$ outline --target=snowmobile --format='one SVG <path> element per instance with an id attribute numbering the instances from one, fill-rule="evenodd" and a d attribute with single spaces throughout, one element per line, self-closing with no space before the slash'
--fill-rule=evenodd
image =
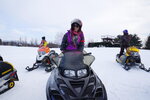
<path id="1" fill-rule="evenodd" d="M 1 55 L 0 57 L 0 61 L 3 61 L 3 59 Z"/>
<path id="2" fill-rule="evenodd" d="M 63 55 L 61 54 L 57 57 L 53 59 L 53 60 L 57 66 L 51 73 L 51 74 L 47 82 L 46 91 L 47 100 L 107 100 L 107 95 L 104 84 L 102 82 L 93 70 L 92 71 L 91 65 L 95 59 L 95 57 L 90 54 L 92 53 L 87 53 L 83 54 L 82 52 L 76 51 L 65 52 Z"/>
<path id="3" fill-rule="evenodd" d="M 54 67 L 54 65 L 52 61 L 50 60 L 54 57 L 59 55 L 58 54 L 54 52 L 56 51 L 52 50 L 50 51 L 49 47 L 42 47 L 38 49 L 38 55 L 36 57 L 36 61 L 31 68 L 28 66 L 27 65 L 26 70 L 31 71 L 38 68 L 40 66 L 44 66 L 45 68 L 46 66 L 45 71 L 50 72 Z"/>
<path id="4" fill-rule="evenodd" d="M 126 53 L 125 53 L 121 56 L 119 58 L 119 54 L 116 55 L 116 61 L 121 64 L 122 64 L 124 69 L 127 70 L 131 69 L 131 67 L 136 66 L 137 66 L 141 69 L 148 72 L 150 71 L 150 69 L 146 69 L 144 65 L 144 64 L 141 63 L 141 57 L 140 59 L 139 49 L 134 46 L 130 46 L 132 47 L 128 47 L 126 51 Z"/>
<path id="5" fill-rule="evenodd" d="M 10 89 L 14 87 L 15 86 L 15 82 L 13 81 L 19 81 L 17 73 L 17 71 L 13 66 L 13 65 L 7 62 L 0 61 L 0 94 L 1 94 Z"/>

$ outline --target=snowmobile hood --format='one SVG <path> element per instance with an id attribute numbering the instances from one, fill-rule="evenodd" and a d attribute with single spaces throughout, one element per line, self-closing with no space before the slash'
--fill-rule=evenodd
<path id="1" fill-rule="evenodd" d="M 128 53 L 133 52 L 139 52 L 139 49 L 134 46 L 127 48 L 127 52 L 130 52 Z"/>
<path id="2" fill-rule="evenodd" d="M 49 47 L 44 47 L 44 46 L 40 48 L 39 47 L 38 52 L 46 52 L 46 53 L 50 52 L 50 51 Z"/>
<path id="3" fill-rule="evenodd" d="M 104 85 L 94 72 L 93 72 L 90 67 L 90 71 L 92 71 L 88 77 L 77 79 L 74 80 L 74 79 L 64 77 L 59 74 L 59 72 L 58 68 L 55 68 L 52 72 L 47 83 L 46 92 L 47 96 L 47 100 L 107 100 L 107 96 Z"/>

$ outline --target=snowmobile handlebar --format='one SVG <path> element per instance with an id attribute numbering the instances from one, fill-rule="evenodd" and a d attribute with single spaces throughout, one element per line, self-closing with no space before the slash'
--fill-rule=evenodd
<path id="1" fill-rule="evenodd" d="M 87 56 L 93 54 L 91 52 L 89 53 L 83 54 L 83 56 Z"/>

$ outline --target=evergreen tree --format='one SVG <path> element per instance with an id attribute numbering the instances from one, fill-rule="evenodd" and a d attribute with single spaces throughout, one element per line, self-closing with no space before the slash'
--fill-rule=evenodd
<path id="1" fill-rule="evenodd" d="M 135 34 L 134 35 L 130 34 L 131 41 L 130 42 L 130 46 L 136 46 L 140 48 L 141 46 L 142 48 L 142 42 L 139 37 Z M 122 36 L 123 35 L 118 35 L 114 40 L 114 42 L 115 44 L 120 44 L 120 40 Z M 120 45 L 118 45 L 118 46 L 119 46 Z"/>
<path id="2" fill-rule="evenodd" d="M 145 44 L 145 48 L 148 49 L 150 49 L 150 35 L 149 35 Z"/>
<path id="3" fill-rule="evenodd" d="M 0 45 L 2 45 L 2 39 L 0 39 Z"/>
<path id="4" fill-rule="evenodd" d="M 122 35 L 116 35 L 118 36 L 114 38 L 114 46 L 116 47 L 120 47 L 120 42 Z"/>
<path id="5" fill-rule="evenodd" d="M 137 35 L 137 34 L 132 35 L 131 33 L 130 37 L 131 36 L 130 46 L 136 46 L 140 48 L 141 46 L 142 48 L 142 42 L 138 36 Z"/>

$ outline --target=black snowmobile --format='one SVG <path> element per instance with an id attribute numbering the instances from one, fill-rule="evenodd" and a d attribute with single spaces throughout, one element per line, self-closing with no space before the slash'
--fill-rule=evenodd
<path id="1" fill-rule="evenodd" d="M 1 55 L 0 57 L 0 61 L 3 61 L 3 59 Z"/>
<path id="2" fill-rule="evenodd" d="M 118 53 L 116 56 L 116 61 L 121 64 L 122 64 L 124 69 L 127 70 L 131 69 L 131 67 L 136 66 L 137 66 L 141 69 L 148 72 L 150 71 L 150 69 L 146 69 L 144 65 L 144 64 L 141 63 L 141 57 L 140 59 L 139 49 L 134 46 L 130 46 L 132 47 L 128 47 L 126 51 L 126 53 L 124 53 L 120 58 Z"/>
<path id="3" fill-rule="evenodd" d="M 7 62 L 0 61 L 0 94 L 3 93 L 8 90 L 14 87 L 15 86 L 15 82 L 13 81 L 18 81 L 19 79 L 18 80 L 17 70 L 13 67 L 14 66 Z"/>
<path id="4" fill-rule="evenodd" d="M 47 100 L 107 100 L 107 94 L 104 85 L 97 75 L 96 74 L 90 67 L 93 62 L 95 59 L 96 58 L 89 53 L 82 54 L 84 53 L 77 51 L 73 51 L 71 52 L 67 52 L 62 56 L 59 55 L 59 56 L 53 59 L 53 60 L 56 64 L 58 67 L 54 69 L 53 70 L 48 80 L 46 88 L 46 92 Z"/>
<path id="5" fill-rule="evenodd" d="M 39 68 L 39 66 L 44 66 L 45 67 L 45 71 L 50 72 L 53 68 L 54 70 L 54 64 L 51 60 L 52 58 L 58 56 L 58 54 L 53 50 L 49 51 L 51 50 L 47 51 L 48 50 L 41 48 L 43 49 L 39 48 L 41 50 L 38 50 L 38 54 L 36 58 L 36 61 L 31 68 L 28 66 L 25 68 L 26 70 L 31 71 L 35 69 Z"/>

